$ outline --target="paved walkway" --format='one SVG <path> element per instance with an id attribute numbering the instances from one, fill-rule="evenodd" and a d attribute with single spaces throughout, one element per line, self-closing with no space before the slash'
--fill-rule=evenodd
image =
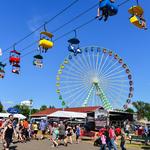
<path id="1" fill-rule="evenodd" d="M 51 145 L 50 141 L 47 139 L 43 140 L 33 140 L 29 142 L 25 143 L 21 143 L 11 144 L 11 149 L 9 150 L 55 150 L 55 149 L 57 150 L 57 148 L 52 148 Z M 95 147 L 91 144 L 86 142 L 81 142 L 78 144 L 68 144 L 68 146 L 67 147 L 63 146 L 64 145 L 58 147 L 58 150 L 99 150 L 99 147 Z M 136 145 L 136 146 L 131 145 L 133 146 L 129 148 L 127 145 L 127 150 L 142 150 L 140 149 L 146 150 L 150 150 L 150 147 L 146 147 L 140 148 L 141 146 Z M 2 150 L 2 144 L 0 144 L 0 150 Z M 117 149 L 120 150 L 120 148 Z"/>

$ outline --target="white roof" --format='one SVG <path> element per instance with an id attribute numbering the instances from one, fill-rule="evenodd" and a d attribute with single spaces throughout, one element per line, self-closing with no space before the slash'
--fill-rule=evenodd
<path id="1" fill-rule="evenodd" d="M 6 118 L 9 117 L 10 114 L 8 113 L 0 113 L 0 117 Z"/>
<path id="2" fill-rule="evenodd" d="M 87 116 L 87 114 L 85 113 L 76 112 L 66 111 L 57 111 L 51 114 L 47 115 L 47 117 L 55 117 L 68 118 L 86 118 Z"/>
<path id="3" fill-rule="evenodd" d="M 13 114 L 14 118 L 23 119 L 27 118 L 24 116 L 25 115 L 20 114 Z M 7 118 L 9 117 L 10 113 L 0 113 L 0 117 Z"/>
<path id="4" fill-rule="evenodd" d="M 14 118 L 23 119 L 27 118 L 23 115 L 21 114 L 14 114 L 14 116 L 13 114 Z"/>

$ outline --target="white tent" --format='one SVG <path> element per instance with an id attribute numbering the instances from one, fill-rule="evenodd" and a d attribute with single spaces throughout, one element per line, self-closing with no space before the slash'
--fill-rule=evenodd
<path id="1" fill-rule="evenodd" d="M 47 117 L 54 117 L 67 118 L 86 118 L 87 116 L 87 114 L 85 113 L 74 112 L 68 111 L 57 111 L 51 114 L 47 115 Z"/>
<path id="2" fill-rule="evenodd" d="M 14 116 L 13 114 L 14 118 L 23 119 L 27 118 L 23 115 L 21 114 L 14 114 Z"/>
<path id="3" fill-rule="evenodd" d="M 10 114 L 8 113 L 0 113 L 0 117 L 2 118 L 6 118 L 9 117 Z"/>
<path id="4" fill-rule="evenodd" d="M 21 114 L 14 114 L 14 116 L 13 114 L 14 118 L 23 119 L 27 118 L 23 115 Z M 10 114 L 11 113 L 0 113 L 0 118 L 8 118 Z"/>

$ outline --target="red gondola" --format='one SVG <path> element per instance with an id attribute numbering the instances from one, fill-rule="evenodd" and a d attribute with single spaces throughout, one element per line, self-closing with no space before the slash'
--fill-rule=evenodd
<path id="1" fill-rule="evenodd" d="M 12 50 L 10 53 L 10 55 L 9 60 L 10 64 L 19 64 L 20 62 L 20 52 L 16 51 L 17 50 Z"/>

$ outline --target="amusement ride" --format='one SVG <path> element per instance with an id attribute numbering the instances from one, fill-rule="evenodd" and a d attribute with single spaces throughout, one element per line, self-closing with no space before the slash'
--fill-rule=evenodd
<path id="1" fill-rule="evenodd" d="M 96 19 L 101 20 L 107 21 L 111 17 L 118 14 L 119 7 L 123 5 L 130 0 L 126 0 L 121 3 L 117 5 L 115 0 L 99 0 L 99 2 L 96 6 L 98 5 L 97 16 L 93 19 L 71 31 L 75 33 L 75 36 L 68 40 L 68 48 L 69 54 L 64 60 L 59 69 L 56 78 L 56 85 L 57 89 L 56 91 L 58 95 L 63 107 L 78 106 L 99 105 L 103 105 L 104 109 L 111 110 L 115 108 L 121 109 L 119 108 L 127 109 L 131 102 L 133 95 L 134 88 L 133 87 L 133 81 L 131 72 L 128 66 L 120 56 L 111 50 L 97 46 L 92 46 L 80 48 L 80 41 L 77 37 L 76 30 Z M 18 74 L 20 73 L 20 69 L 21 53 L 15 49 L 15 45 L 16 45 L 23 41 L 35 32 L 44 27 L 44 30 L 40 34 L 40 38 L 38 41 L 38 52 L 37 54 L 33 56 L 33 65 L 39 68 L 43 68 L 43 53 L 47 53 L 49 49 L 53 48 L 55 41 L 71 33 L 69 32 L 52 41 L 54 31 L 50 32 L 46 30 L 46 25 L 53 20 L 58 16 L 75 4 L 79 0 L 75 0 L 68 6 L 30 34 L 21 39 L 13 45 L 13 50 L 10 51 L 9 62 L 12 67 L 12 73 Z M 130 15 L 129 21 L 135 26 L 140 29 L 147 29 L 146 22 L 144 15 L 144 10 L 139 4 L 138 0 L 135 0 L 136 4 L 132 6 L 127 10 Z M 4 78 L 5 74 L 5 69 L 6 64 L 0 61 L 0 78 Z M 80 14 L 70 21 L 61 26 L 57 29 L 55 31 L 57 31 L 89 11 L 87 10 Z M 24 48 L 24 49 L 28 48 L 33 45 L 37 41 Z M 94 4 L 91 8 L 95 8 Z M 4 51 L 10 50 L 9 48 Z"/>
<path id="2" fill-rule="evenodd" d="M 90 47 L 80 48 L 82 52 L 76 55 L 73 53 L 68 55 L 60 66 L 56 78 L 56 85 L 57 89 L 56 91 L 62 104 L 62 106 L 66 107 L 75 106 L 88 106 L 103 105 L 105 109 L 110 110 L 114 108 L 122 108 L 127 109 L 130 103 L 133 96 L 133 86 L 132 75 L 130 70 L 128 66 L 119 55 L 110 50 L 103 48 L 95 46 L 88 46 Z"/>

